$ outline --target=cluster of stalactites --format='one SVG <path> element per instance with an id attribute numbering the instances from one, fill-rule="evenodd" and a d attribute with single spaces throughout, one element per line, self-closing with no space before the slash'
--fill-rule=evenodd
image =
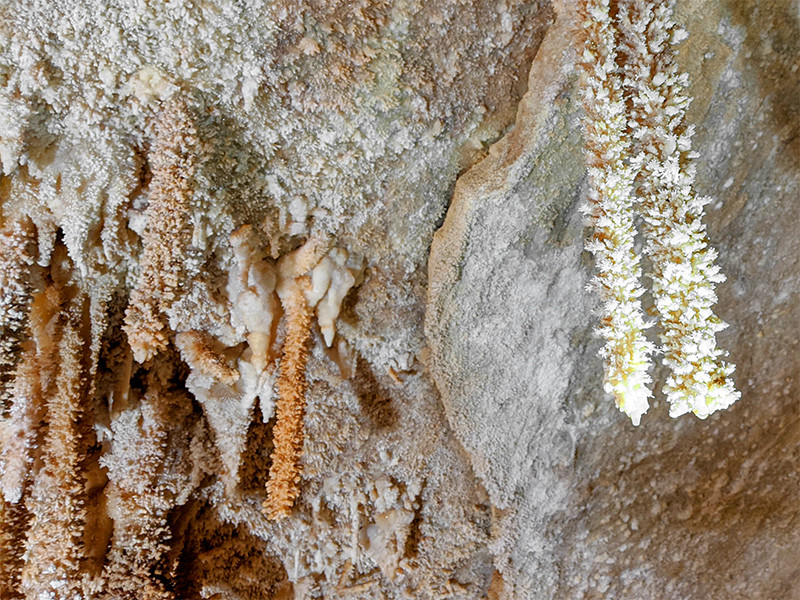
<path id="1" fill-rule="evenodd" d="M 299 248 L 274 260 L 267 257 L 252 226 L 240 227 L 230 238 L 231 276 L 219 297 L 226 323 L 216 331 L 203 329 L 204 317 L 190 314 L 182 304 L 193 286 L 209 285 L 209 281 L 191 280 L 187 266 L 191 252 L 195 185 L 202 147 L 191 109 L 178 97 L 163 103 L 154 122 L 152 143 L 147 158 L 153 174 L 146 191 L 147 206 L 139 273 L 123 320 L 128 346 L 112 338 L 102 379 L 98 374 L 100 338 L 109 332 L 110 310 L 70 258 L 68 246 L 56 240 L 44 253 L 37 221 L 11 218 L 0 210 L 0 524 L 0 597 L 83 597 L 83 586 L 102 588 L 107 597 L 173 598 L 166 581 L 174 575 L 169 559 L 171 509 L 185 502 L 197 484 L 187 436 L 194 421 L 193 399 L 187 394 L 207 384 L 208 396 L 194 396 L 206 409 L 242 394 L 278 392 L 272 461 L 264 511 L 273 519 L 287 515 L 299 494 L 306 387 L 306 365 L 315 314 L 324 343 L 331 347 L 342 302 L 363 271 L 362 262 L 320 235 L 311 235 Z M 242 384 L 245 370 L 271 390 Z M 183 370 L 176 349 L 192 371 L 187 381 L 175 384 Z M 98 439 L 110 443 L 110 451 L 97 458 Z M 102 511 L 96 507 L 101 487 L 109 502 Z M 130 386 L 136 362 L 145 363 L 136 375 L 137 386 Z M 94 400 L 107 396 L 109 413 Z M 277 384 L 269 374 L 277 370 Z"/>
<path id="2" fill-rule="evenodd" d="M 273 263 L 265 259 L 259 251 L 255 234 L 250 226 L 245 226 L 233 233 L 232 242 L 238 268 L 229 282 L 228 292 L 234 303 L 233 315 L 237 325 L 245 327 L 252 363 L 262 370 L 270 363 L 277 311 L 282 310 L 286 323 L 277 381 L 276 424 L 273 430 L 274 447 L 264 509 L 271 520 L 287 516 L 299 493 L 301 466 L 300 461 L 304 440 L 303 424 L 307 383 L 305 373 L 313 314 L 316 309 L 317 320 L 326 345 L 331 346 L 335 333 L 335 322 L 345 296 L 356 282 L 361 270 L 360 265 L 349 261 L 347 252 L 341 249 L 331 249 L 325 238 L 313 236 L 302 246 Z"/>
<path id="3" fill-rule="evenodd" d="M 171 336 L 192 371 L 185 383 L 208 411 L 212 428 L 217 422 L 212 413 L 220 413 L 219 437 L 235 447 L 220 449 L 230 479 L 234 484 L 251 404 L 256 397 L 262 398 L 262 415 L 268 419 L 272 412 L 273 366 L 278 364 L 275 443 L 266 510 L 272 519 L 286 514 L 297 496 L 303 435 L 302 423 L 305 403 L 305 368 L 311 323 L 314 311 L 325 343 L 331 346 L 343 299 L 356 282 L 362 268 L 344 249 L 336 248 L 323 236 L 314 233 L 298 248 L 275 261 L 267 258 L 254 228 L 248 224 L 237 229 L 229 238 L 234 262 L 225 291 L 230 322 L 224 339 L 215 336 L 215 332 L 200 330 L 188 322 L 179 305 L 189 285 L 185 263 L 192 245 L 191 222 L 195 181 L 201 147 L 193 117 L 185 102 L 175 97 L 160 109 L 154 128 L 155 137 L 149 159 L 153 175 L 148 191 L 147 223 L 142 233 L 143 248 L 140 274 L 125 315 L 125 329 L 134 358 L 142 364 L 167 349 Z M 225 397 L 240 397 L 243 411 L 222 409 L 213 399 L 221 393 Z M 275 348 L 279 321 L 285 316 L 283 349 Z M 241 341 L 247 342 L 245 351 L 236 350 Z"/>
<path id="4" fill-rule="evenodd" d="M 26 338 L 20 346 L 9 387 L 10 404 L 7 415 L 0 422 L 0 598 L 45 597 L 51 590 L 58 589 L 63 597 L 80 597 L 82 565 L 90 559 L 84 533 L 90 525 L 89 504 L 95 486 L 87 475 L 87 453 L 93 442 L 89 411 L 90 384 L 96 367 L 89 351 L 89 298 L 74 282 L 72 265 L 63 246 L 58 246 L 51 259 L 51 264 L 34 285 L 24 286 L 27 290 L 24 312 Z M 26 227 L 20 241 L 34 232 Z M 3 268 L 13 265 L 3 256 Z"/>
<path id="5" fill-rule="evenodd" d="M 352 259 L 343 248 L 330 248 L 330 244 L 318 236 L 312 236 L 304 245 L 274 262 L 265 258 L 259 249 L 257 237 L 252 227 L 248 225 L 240 228 L 230 236 L 237 268 L 230 278 L 227 291 L 232 304 L 232 317 L 234 328 L 244 330 L 254 365 L 261 371 L 271 361 L 270 350 L 274 341 L 277 319 L 285 308 L 281 306 L 293 293 L 300 279 L 304 277 L 304 296 L 311 312 L 316 311 L 317 320 L 326 345 L 331 347 L 336 331 L 335 323 L 345 296 L 354 285 L 362 270 L 360 261 Z"/>
<path id="6" fill-rule="evenodd" d="M 605 359 L 606 389 L 614 394 L 618 405 L 637 424 L 648 407 L 649 342 L 644 341 L 639 297 L 642 293 L 638 260 L 633 252 L 634 214 L 642 214 L 645 251 L 651 259 L 652 292 L 661 328 L 660 337 L 664 363 L 671 371 L 664 388 L 673 418 L 690 411 L 702 418 L 733 403 L 740 397 L 730 377 L 735 367 L 719 359 L 724 353 L 716 346 L 715 334 L 726 326 L 711 310 L 717 298 L 713 287 L 725 279 L 714 262 L 717 253 L 710 248 L 702 218 L 708 199 L 698 196 L 693 188 L 697 155 L 691 148 L 692 127 L 684 125 L 686 109 L 690 101 L 686 93 L 688 75 L 679 72 L 674 60 L 674 46 L 687 35 L 673 21 L 674 1 L 659 3 L 642 0 L 621 0 L 612 19 L 608 0 L 583 0 L 582 49 L 584 124 L 590 175 L 589 212 L 595 232 L 587 246 L 597 258 L 598 274 L 594 281 L 604 301 L 600 332 L 607 341 L 601 353 Z"/>

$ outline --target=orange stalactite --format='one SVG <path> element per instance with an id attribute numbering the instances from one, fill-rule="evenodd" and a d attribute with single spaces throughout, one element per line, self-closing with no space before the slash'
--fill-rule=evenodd
<path id="1" fill-rule="evenodd" d="M 11 600 L 23 597 L 19 590 L 19 586 L 23 561 L 25 533 L 25 523 L 27 516 L 24 506 L 20 503 L 15 504 L 7 501 L 0 494 L 0 598 Z"/>
<path id="2" fill-rule="evenodd" d="M 278 381 L 278 400 L 276 404 L 277 421 L 273 431 L 274 447 L 271 457 L 272 463 L 267 487 L 268 497 L 264 504 L 264 509 L 270 519 L 277 520 L 287 516 L 299 493 L 299 483 L 301 475 L 300 459 L 303 451 L 304 433 L 305 398 L 307 387 L 306 370 L 312 313 L 305 295 L 310 284 L 306 276 L 297 279 L 292 287 L 282 298 L 286 319 L 286 333 Z"/>

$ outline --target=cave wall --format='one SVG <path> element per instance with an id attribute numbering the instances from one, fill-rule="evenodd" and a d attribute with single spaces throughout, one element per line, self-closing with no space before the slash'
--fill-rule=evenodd
<path id="1" fill-rule="evenodd" d="M 8 0 L 0 8 L 0 237 L 2 344 L 0 348 L 0 596 L 12 598 L 520 598 L 795 598 L 800 596 L 798 494 L 800 276 L 795 229 L 800 183 L 800 7 L 795 0 L 679 0 L 676 15 L 689 34 L 677 57 L 691 78 L 689 120 L 697 125 L 698 191 L 711 197 L 705 218 L 727 282 L 718 287 L 717 313 L 731 325 L 717 337 L 735 365 L 740 402 L 702 421 L 691 415 L 672 420 L 659 394 L 637 428 L 603 394 L 595 295 L 586 288 L 593 271 L 582 207 L 586 193 L 572 1 L 176 2 Z M 288 321 L 285 297 L 315 273 L 335 279 L 311 317 L 299 496 L 286 519 L 270 521 L 264 511 Z M 131 305 L 148 312 L 155 334 L 130 317 Z M 291 271 L 307 255 L 306 271 Z"/>

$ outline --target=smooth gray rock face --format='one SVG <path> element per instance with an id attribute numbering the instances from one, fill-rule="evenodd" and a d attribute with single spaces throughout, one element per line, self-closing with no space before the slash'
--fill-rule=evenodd
<path id="1" fill-rule="evenodd" d="M 796 2 L 680 2 L 678 17 L 690 32 L 678 59 L 692 77 L 690 121 L 697 124 L 698 191 L 716 199 L 706 208 L 709 233 L 728 281 L 718 288 L 718 312 L 731 326 L 717 337 L 738 368 L 734 376 L 743 396 L 731 409 L 702 421 L 690 416 L 670 420 L 660 393 L 637 429 L 602 392 L 599 341 L 592 334 L 597 299 L 585 288 L 594 268 L 583 248 L 585 233 L 579 209 L 586 192 L 576 100 L 577 85 L 564 22 L 556 20 L 536 56 L 514 130 L 490 149 L 490 155 L 460 178 L 443 227 L 435 235 L 429 263 L 429 290 L 426 329 L 431 348 L 430 364 L 449 419 L 495 506 L 492 548 L 500 574 L 493 589 L 501 598 L 797 598 L 800 594 L 797 463 L 799 452 L 798 389 L 800 316 L 798 246 L 800 134 L 798 52 L 798 6 Z M 665 374 L 659 369 L 654 382 L 660 387 Z"/>

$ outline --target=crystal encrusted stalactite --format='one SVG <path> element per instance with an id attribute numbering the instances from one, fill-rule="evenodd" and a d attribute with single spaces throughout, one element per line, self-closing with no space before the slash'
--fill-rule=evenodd
<path id="1" fill-rule="evenodd" d="M 20 344 L 25 335 L 31 294 L 30 283 L 30 271 L 35 258 L 31 250 L 35 230 L 28 220 L 10 220 L 0 230 L 0 411 L 7 405 L 8 387 L 13 376 L 12 372 L 19 359 Z"/>
<path id="2" fill-rule="evenodd" d="M 84 537 L 86 521 L 87 482 L 84 467 L 91 432 L 87 412 L 87 379 L 85 369 L 86 341 L 84 333 L 86 296 L 71 297 L 76 292 L 69 287 L 56 282 L 51 289 L 57 289 L 58 299 L 53 316 L 55 379 L 46 391 L 47 430 L 43 446 L 43 465 L 34 482 L 27 505 L 31 515 L 26 544 L 25 565 L 22 572 L 22 590 L 30 597 L 46 597 L 65 600 L 82 597 L 83 563 L 86 559 Z M 52 596 L 42 596 L 45 590 L 51 590 Z"/>
<path id="3" fill-rule="evenodd" d="M 674 1 L 650 2 L 643 0 L 623 0 L 619 6 L 619 29 L 625 77 L 624 84 L 631 111 L 630 128 L 634 143 L 632 162 L 638 173 L 638 209 L 644 217 L 642 227 L 646 237 L 646 250 L 652 266 L 652 289 L 661 327 L 660 336 L 665 365 L 672 370 L 663 389 L 673 418 L 691 411 L 700 418 L 731 405 L 740 395 L 730 378 L 734 366 L 719 359 L 724 354 L 716 345 L 715 334 L 727 326 L 711 310 L 716 301 L 715 285 L 725 279 L 715 261 L 717 254 L 710 246 L 703 221 L 704 207 L 711 199 L 697 194 L 694 188 L 697 153 L 692 150 L 693 127 L 685 123 L 686 110 L 691 100 L 687 95 L 688 75 L 679 71 L 674 58 L 674 46 L 687 35 L 673 20 Z"/>
<path id="4" fill-rule="evenodd" d="M 723 353 L 716 345 L 715 334 L 726 326 L 711 310 L 716 302 L 715 285 L 725 280 L 714 262 L 717 254 L 709 245 L 702 216 L 709 199 L 699 196 L 693 188 L 697 155 L 691 148 L 692 127 L 685 123 L 688 77 L 676 68 L 674 46 L 686 36 L 673 20 L 674 2 L 655 3 L 644 0 L 625 0 L 615 5 L 613 17 L 609 1 L 589 0 L 581 4 L 583 18 L 579 32 L 582 42 L 584 128 L 590 179 L 589 209 L 595 233 L 587 246 L 595 255 L 599 272 L 594 282 L 604 300 L 601 331 L 607 342 L 601 352 L 606 362 L 606 390 L 614 393 L 619 407 L 637 424 L 647 407 L 649 377 L 647 355 L 653 350 L 642 334 L 644 323 L 639 302 L 641 269 L 633 247 L 635 215 L 641 214 L 646 253 L 650 259 L 653 298 L 661 327 L 661 350 L 670 373 L 663 389 L 673 418 L 691 411 L 701 419 L 734 403 L 740 395 L 730 378 L 734 366 L 720 360 Z"/>
<path id="5" fill-rule="evenodd" d="M 276 520 L 287 516 L 300 492 L 299 484 L 302 470 L 300 462 L 304 443 L 304 421 L 307 387 L 306 370 L 314 311 L 317 307 L 318 322 L 326 345 L 330 345 L 335 333 L 334 322 L 344 298 L 360 274 L 361 267 L 347 267 L 347 253 L 341 249 L 330 250 L 330 242 L 325 236 L 312 235 L 302 246 L 281 258 L 277 265 L 278 281 L 276 291 L 283 307 L 285 319 L 285 333 L 277 383 L 276 422 L 273 432 L 274 449 L 271 456 L 272 463 L 267 486 L 268 497 L 264 504 L 264 510 L 270 519 Z"/>
<path id="6" fill-rule="evenodd" d="M 303 448 L 304 432 L 305 398 L 307 383 L 305 371 L 308 355 L 312 310 L 305 296 L 306 290 L 311 286 L 307 278 L 303 277 L 287 291 L 282 300 L 286 318 L 286 337 L 283 349 L 278 380 L 278 399 L 276 403 L 277 420 L 273 432 L 274 449 L 271 456 L 272 463 L 267 487 L 268 497 L 263 507 L 270 519 L 277 519 L 287 516 L 298 495 L 301 469 L 300 460 Z"/>
<path id="7" fill-rule="evenodd" d="M 23 504 L 15 504 L 7 501 L 0 494 L 0 598 L 11 599 L 23 598 L 19 590 L 20 575 L 23 564 L 25 529 L 25 512 Z"/>
<path id="8" fill-rule="evenodd" d="M 114 424 L 114 451 L 103 460 L 109 474 L 107 490 L 109 513 L 115 523 L 104 571 L 104 598 L 127 599 L 169 600 L 175 598 L 170 583 L 174 577 L 168 557 L 175 541 L 169 520 L 170 512 L 186 502 L 193 487 L 190 476 L 192 468 L 189 452 L 189 426 L 192 422 L 192 400 L 185 391 L 176 388 L 173 364 L 177 362 L 174 356 L 168 356 L 146 374 L 146 388 L 137 408 L 119 417 Z"/>
<path id="9" fill-rule="evenodd" d="M 298 495 L 301 470 L 300 460 L 303 448 L 304 434 L 305 396 L 307 387 L 306 370 L 314 304 L 308 298 L 314 291 L 311 279 L 307 274 L 318 264 L 328 249 L 328 241 L 318 236 L 312 236 L 304 245 L 282 258 L 278 264 L 279 284 L 276 290 L 281 300 L 286 320 L 286 331 L 280 363 L 280 371 L 277 382 L 278 398 L 276 405 L 277 420 L 273 432 L 274 448 L 271 457 L 272 462 L 267 487 L 268 498 L 264 503 L 264 510 L 270 519 L 279 519 L 287 516 Z"/>
<path id="10" fill-rule="evenodd" d="M 599 332 L 605 341 L 602 353 L 605 371 L 604 384 L 606 391 L 614 395 L 617 406 L 637 425 L 648 407 L 650 377 L 648 373 L 652 345 L 645 337 L 644 330 L 647 325 L 639 298 L 642 294 L 640 261 L 634 249 L 633 170 L 629 163 L 630 143 L 626 128 L 626 115 L 621 79 L 616 66 L 615 33 L 610 14 L 608 0 L 586 0 L 580 3 L 581 16 L 579 32 L 583 39 L 583 51 L 579 61 L 583 81 L 581 96 L 584 112 L 583 125 L 589 174 L 589 203 L 585 210 L 594 232 L 586 247 L 595 257 L 598 271 L 593 283 L 603 302 Z"/>
<path id="11" fill-rule="evenodd" d="M 186 105 L 181 99 L 173 98 L 160 110 L 155 126 L 155 138 L 152 151 L 148 158 L 152 174 L 148 196 L 147 223 L 143 236 L 143 250 L 139 280 L 131 293 L 130 303 L 125 320 L 125 328 L 136 360 L 142 363 L 167 347 L 168 331 L 164 312 L 176 300 L 184 269 L 184 260 L 192 239 L 189 220 L 199 144 L 192 118 Z"/>

